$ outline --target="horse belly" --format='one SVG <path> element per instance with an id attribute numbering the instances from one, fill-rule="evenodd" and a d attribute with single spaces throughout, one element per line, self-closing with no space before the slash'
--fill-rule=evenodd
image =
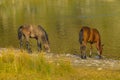
<path id="1" fill-rule="evenodd" d="M 33 38 L 35 37 L 35 34 L 31 33 L 30 37 Z"/>

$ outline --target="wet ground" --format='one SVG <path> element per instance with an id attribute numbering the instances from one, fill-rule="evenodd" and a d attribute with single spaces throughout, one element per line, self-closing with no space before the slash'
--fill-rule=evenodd
<path id="1" fill-rule="evenodd" d="M 108 59 L 107 58 L 97 59 L 93 57 L 91 58 L 87 57 L 87 59 L 81 59 L 80 56 L 71 54 L 61 54 L 49 53 L 40 53 L 42 54 L 43 54 L 47 61 L 51 63 L 60 61 L 64 61 L 69 62 L 72 66 L 79 67 L 93 67 L 97 68 L 97 70 L 107 69 L 116 70 L 120 70 L 120 60 Z M 2 56 L 1 52 L 2 53 L 5 52 L 3 53 L 9 52 L 8 49 L 4 48 L 0 48 L 0 56 Z M 29 55 L 38 56 L 38 54 L 41 54 L 39 53 L 33 52 L 35 53 L 33 53 Z M 19 49 L 14 50 L 13 48 L 13 52 L 16 53 L 20 51 Z M 59 63 L 58 64 L 59 66 Z"/>
<path id="2" fill-rule="evenodd" d="M 59 59 L 60 60 L 66 61 L 70 61 L 70 63 L 71 65 L 79 67 L 79 66 L 86 67 L 95 67 L 99 70 L 105 69 L 120 70 L 120 60 L 108 59 L 105 58 L 101 59 L 91 58 L 87 57 L 87 59 L 81 59 L 79 56 L 70 54 L 55 54 L 49 53 L 51 54 L 45 54 L 47 59 L 50 61 L 51 58 L 53 59 L 51 61 L 54 61 Z"/>

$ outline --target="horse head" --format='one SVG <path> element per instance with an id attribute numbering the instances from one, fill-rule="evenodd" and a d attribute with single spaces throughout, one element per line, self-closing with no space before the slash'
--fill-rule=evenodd
<path id="1" fill-rule="evenodd" d="M 49 54 L 50 50 L 50 47 L 48 43 L 46 43 L 45 42 L 44 47 L 47 53 L 48 52 Z"/>

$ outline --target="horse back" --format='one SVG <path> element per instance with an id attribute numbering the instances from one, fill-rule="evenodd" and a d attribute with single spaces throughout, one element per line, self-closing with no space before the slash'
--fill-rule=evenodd
<path id="1" fill-rule="evenodd" d="M 95 42 L 99 41 L 100 43 L 100 34 L 98 30 L 94 28 L 92 29 L 93 33 L 93 41 Z"/>
<path id="2" fill-rule="evenodd" d="M 94 28 L 90 28 L 89 37 L 88 35 L 88 40 L 87 41 L 91 43 L 101 42 L 100 41 L 100 35 L 98 30 Z"/>
<path id="3" fill-rule="evenodd" d="M 26 25 L 22 25 L 22 29 L 21 29 L 23 34 L 26 35 L 30 35 L 30 33 L 32 30 L 32 25 L 30 25 L 24 24 Z"/>
<path id="4" fill-rule="evenodd" d="M 80 42 L 84 41 L 85 43 L 89 42 L 90 43 L 94 43 L 98 41 L 100 41 L 100 35 L 98 30 L 94 28 L 90 28 L 90 27 L 85 26 L 81 28 L 80 33 L 83 34 L 79 36 L 81 40 L 81 41 Z M 83 39 L 81 39 L 81 38 L 82 38 Z"/>

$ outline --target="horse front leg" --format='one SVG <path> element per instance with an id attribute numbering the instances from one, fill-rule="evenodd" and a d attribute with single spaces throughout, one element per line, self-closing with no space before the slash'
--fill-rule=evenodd
<path id="1" fill-rule="evenodd" d="M 39 39 L 37 39 L 37 44 L 39 53 L 42 49 L 41 44 L 41 43 Z"/>
<path id="2" fill-rule="evenodd" d="M 98 56 L 95 58 L 101 59 L 102 57 L 101 58 L 100 46 L 99 42 L 97 42 L 96 45 Z"/>
<path id="3" fill-rule="evenodd" d="M 29 54 L 30 53 L 32 52 L 32 51 L 30 47 L 30 45 L 29 41 L 26 41 L 26 46 Z"/>
<path id="4" fill-rule="evenodd" d="M 30 47 L 29 38 L 30 37 L 26 37 L 26 46 L 29 54 L 30 53 L 32 52 Z"/>

